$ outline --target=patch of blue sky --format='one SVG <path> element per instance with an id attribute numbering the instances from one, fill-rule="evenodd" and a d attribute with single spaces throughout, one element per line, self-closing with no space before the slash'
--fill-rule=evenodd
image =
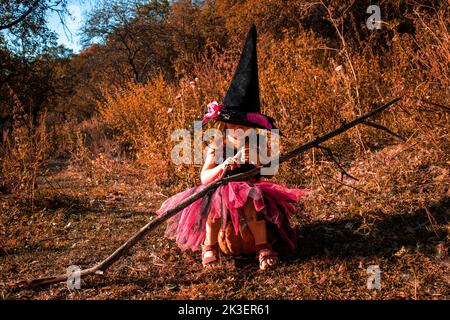
<path id="1" fill-rule="evenodd" d="M 82 48 L 81 43 L 80 31 L 88 12 L 95 4 L 96 0 L 68 0 L 67 8 L 69 12 L 64 17 L 60 17 L 57 13 L 53 12 L 48 16 L 48 27 L 57 34 L 57 39 L 58 45 L 62 45 L 76 53 L 80 52 Z M 65 24 L 61 23 L 61 18 L 65 19 Z"/>

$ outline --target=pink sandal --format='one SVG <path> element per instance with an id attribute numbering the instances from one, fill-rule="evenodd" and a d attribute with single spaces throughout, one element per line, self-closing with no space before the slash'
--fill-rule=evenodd
<path id="1" fill-rule="evenodd" d="M 218 252 L 219 248 L 218 243 L 211 245 L 202 245 L 202 263 L 203 267 L 206 267 L 216 265 L 219 261 L 219 256 Z M 205 258 L 205 254 L 210 252 L 213 254 L 210 256 Z"/>
<path id="2" fill-rule="evenodd" d="M 259 266 L 260 270 L 266 270 L 273 269 L 276 265 L 278 261 L 278 255 L 276 252 L 266 248 L 259 251 L 258 254 L 259 262 Z M 269 263 L 269 259 L 270 260 L 274 261 L 271 263 Z M 263 264 L 265 261 L 265 267 L 264 264 Z"/>

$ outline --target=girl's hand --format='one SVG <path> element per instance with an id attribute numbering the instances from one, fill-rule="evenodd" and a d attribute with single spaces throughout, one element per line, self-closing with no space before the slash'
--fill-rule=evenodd
<path id="1" fill-rule="evenodd" d="M 239 161 L 244 164 L 249 163 L 249 151 L 250 153 L 249 147 L 250 146 L 246 145 L 242 147 L 236 156 L 238 157 L 238 161 Z"/>
<path id="2" fill-rule="evenodd" d="M 250 163 L 250 149 L 248 145 L 242 147 L 236 156 L 238 157 L 238 161 L 240 161 L 240 163 Z M 259 152 L 257 152 L 257 159 L 255 164 L 255 161 L 251 162 L 253 164 L 258 166 L 260 165 L 259 158 Z"/>
<path id="3" fill-rule="evenodd" d="M 231 170 L 235 169 L 235 168 L 240 166 L 240 164 L 237 159 L 236 157 L 228 157 L 222 164 L 222 169 L 227 170 Z"/>

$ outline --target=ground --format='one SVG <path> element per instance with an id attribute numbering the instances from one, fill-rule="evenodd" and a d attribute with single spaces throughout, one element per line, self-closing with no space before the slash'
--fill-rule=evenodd
<path id="1" fill-rule="evenodd" d="M 281 263 L 276 270 L 265 272 L 260 271 L 255 257 L 223 257 L 221 266 L 211 270 L 203 270 L 199 252 L 181 252 L 173 242 L 163 237 L 164 227 L 159 228 L 147 236 L 103 275 L 83 278 L 80 290 L 69 290 L 64 282 L 47 287 L 30 289 L 15 287 L 14 283 L 20 280 L 65 273 L 67 267 L 74 265 L 86 268 L 102 260 L 142 227 L 152 216 L 163 200 L 170 196 L 163 188 L 150 187 L 143 178 L 143 172 L 121 170 L 121 174 L 113 175 L 103 182 L 87 178 L 77 169 L 62 162 L 53 165 L 47 176 L 40 177 L 41 196 L 32 210 L 10 195 L 2 196 L 2 240 L 0 244 L 0 298 L 5 299 L 449 299 L 448 221 L 450 204 L 448 192 L 435 195 L 436 201 L 429 205 L 415 210 L 398 208 L 394 213 L 378 216 L 345 214 L 345 210 L 320 215 L 313 212 L 316 201 L 325 195 L 318 188 L 317 195 L 305 200 L 315 204 L 304 207 L 306 219 L 292 219 L 298 233 L 299 252 L 295 255 L 282 257 Z M 381 288 L 369 290 L 367 286 L 368 274 L 367 267 L 377 264 L 381 271 Z M 329 210 L 337 204 L 322 205 L 321 210 Z M 398 204 L 393 197 L 391 206 Z M 370 233 L 364 230 L 370 225 Z"/>

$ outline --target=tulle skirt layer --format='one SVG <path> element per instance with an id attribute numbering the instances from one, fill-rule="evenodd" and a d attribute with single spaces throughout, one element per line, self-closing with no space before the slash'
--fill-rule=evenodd
<path id="1" fill-rule="evenodd" d="M 194 251 L 198 250 L 205 239 L 206 231 L 206 225 L 208 218 L 212 220 L 221 219 L 223 228 L 228 222 L 232 223 L 235 233 L 239 233 L 239 226 L 243 218 L 243 209 L 249 203 L 254 206 L 256 211 L 262 213 L 266 222 L 273 224 L 282 242 L 292 251 L 296 251 L 296 235 L 289 222 L 290 215 L 300 210 L 296 205 L 307 192 L 303 189 L 290 189 L 278 184 L 267 181 L 257 180 L 232 182 L 220 186 L 214 191 L 207 194 L 184 209 L 168 220 L 165 236 L 175 240 L 181 250 L 190 249 Z M 191 195 L 202 190 L 208 185 L 199 185 L 172 196 L 163 203 L 157 213 L 160 214 L 172 208 Z"/>

